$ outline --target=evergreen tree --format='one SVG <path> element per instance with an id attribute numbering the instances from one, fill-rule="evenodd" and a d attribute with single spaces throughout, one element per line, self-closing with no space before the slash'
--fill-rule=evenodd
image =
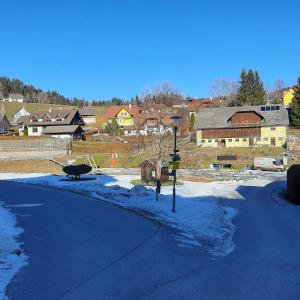
<path id="1" fill-rule="evenodd" d="M 121 133 L 121 130 L 116 120 L 114 118 L 111 122 L 107 122 L 106 126 L 105 127 L 105 131 L 110 135 L 116 136 L 117 135 Z"/>
<path id="2" fill-rule="evenodd" d="M 261 105 L 265 103 L 266 92 L 265 92 L 263 84 L 257 71 L 254 72 L 251 68 L 248 72 L 244 69 L 243 68 L 240 78 L 240 86 L 238 91 L 237 100 L 237 104 L 241 106 L 244 105 Z"/>
<path id="3" fill-rule="evenodd" d="M 292 122 L 294 126 L 300 126 L 300 77 L 299 75 L 297 82 L 296 90 L 291 105 L 291 116 Z"/>

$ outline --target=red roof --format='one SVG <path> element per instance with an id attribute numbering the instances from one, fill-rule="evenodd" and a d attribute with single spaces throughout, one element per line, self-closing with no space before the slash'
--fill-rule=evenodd
<path id="1" fill-rule="evenodd" d="M 105 119 L 111 119 L 115 118 L 118 113 L 123 109 L 124 109 L 134 117 L 139 114 L 141 113 L 141 112 L 140 108 L 136 105 L 113 105 L 108 107 L 104 114 Z"/>
<path id="2" fill-rule="evenodd" d="M 193 99 L 190 103 L 188 110 L 188 111 L 193 112 L 198 110 L 202 108 L 206 108 L 212 106 L 213 104 L 211 100 L 207 99 Z"/>

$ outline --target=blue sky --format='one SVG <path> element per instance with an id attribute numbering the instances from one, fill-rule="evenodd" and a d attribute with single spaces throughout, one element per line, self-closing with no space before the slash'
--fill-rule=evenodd
<path id="1" fill-rule="evenodd" d="M 234 0 L 186 1 L 168 0 L 119 0 L 89 1 L 45 0 L 7 1 L 1 0 L 0 5 L 1 14 L 0 21 L 0 75 L 17 78 L 46 90 L 56 90 L 68 97 L 82 97 L 90 99 L 108 99 L 114 96 L 128 98 L 140 93 L 144 88 L 168 80 L 186 95 L 197 97 L 209 96 L 209 90 L 213 80 L 220 78 L 238 79 L 242 68 L 253 68 L 258 70 L 265 83 L 269 84 L 278 79 L 283 79 L 287 85 L 294 84 L 300 73 L 300 1 L 294 0 L 279 1 L 263 0 L 241 1 Z"/>

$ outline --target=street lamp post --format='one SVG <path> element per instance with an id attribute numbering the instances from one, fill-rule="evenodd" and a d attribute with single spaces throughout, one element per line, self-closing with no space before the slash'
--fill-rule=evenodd
<path id="1" fill-rule="evenodd" d="M 173 192 L 172 211 L 174 213 L 176 213 L 176 179 L 177 181 L 176 171 L 178 167 L 180 159 L 180 157 L 178 154 L 179 150 L 177 148 L 177 135 L 178 125 L 181 119 L 181 117 L 179 116 L 175 116 L 171 117 L 174 123 L 174 143 L 173 154 L 171 154 L 172 158 L 172 163 L 173 169 L 171 175 L 172 177 L 173 175 Z"/>

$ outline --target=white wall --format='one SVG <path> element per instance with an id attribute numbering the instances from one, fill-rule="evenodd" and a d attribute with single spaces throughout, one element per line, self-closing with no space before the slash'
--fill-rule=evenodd
<path id="1" fill-rule="evenodd" d="M 40 136 L 42 135 L 43 127 L 41 126 L 31 126 L 29 127 L 28 128 L 28 136 Z M 33 132 L 33 128 L 37 128 L 37 132 Z"/>
<path id="2" fill-rule="evenodd" d="M 83 117 L 82 118 L 83 122 L 86 124 L 95 124 L 96 122 L 96 116 L 85 116 Z"/>

